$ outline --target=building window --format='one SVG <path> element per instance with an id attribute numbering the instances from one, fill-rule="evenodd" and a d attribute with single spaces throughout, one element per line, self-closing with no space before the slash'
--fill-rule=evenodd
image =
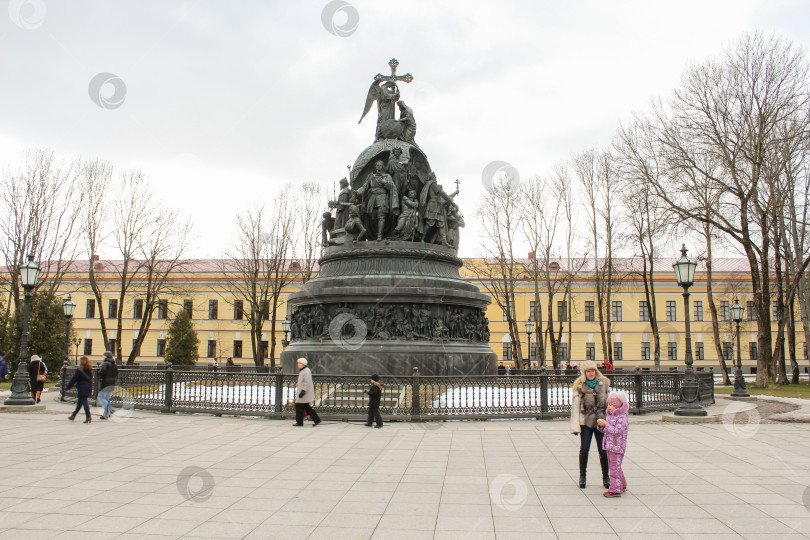
<path id="1" fill-rule="evenodd" d="M 666 301 L 666 315 L 667 321 L 677 321 L 677 314 L 676 301 Z"/>
<path id="2" fill-rule="evenodd" d="M 805 342 L 801 345 L 803 345 L 803 358 L 804 360 L 808 360 L 808 352 L 807 343 Z"/>
<path id="3" fill-rule="evenodd" d="M 536 362 L 537 360 L 537 344 L 533 342 L 532 342 L 529 348 L 529 361 L 532 362 Z"/>
<path id="4" fill-rule="evenodd" d="M 234 303 L 234 317 L 233 315 L 234 320 L 243 320 L 244 316 L 243 301 L 241 300 L 235 300 Z"/>
<path id="5" fill-rule="evenodd" d="M 559 322 L 567 322 L 568 318 L 567 307 L 567 301 L 557 301 L 558 314 L 558 318 L 557 316 Z"/>
<path id="6" fill-rule="evenodd" d="M 186 313 L 190 319 L 194 318 L 193 317 L 193 301 L 189 299 L 187 299 L 183 301 L 183 309 Z"/>
<path id="7" fill-rule="evenodd" d="M 613 349 L 613 353 L 614 361 L 622 361 L 623 359 L 623 346 L 621 342 L 615 342 L 614 345 Z"/>
<path id="8" fill-rule="evenodd" d="M 622 301 L 612 301 L 612 320 L 615 322 L 622 322 Z"/>
<path id="9" fill-rule="evenodd" d="M 143 316 L 143 308 L 144 304 L 142 299 L 135 299 L 133 306 L 133 317 L 136 319 L 141 319 Z"/>
<path id="10" fill-rule="evenodd" d="M 722 350 L 724 359 L 728 362 L 733 360 L 733 346 L 731 342 L 723 342 L 722 346 Z"/>
<path id="11" fill-rule="evenodd" d="M 159 357 L 163 357 L 165 356 L 166 344 L 166 340 L 164 339 L 158 339 L 157 342 L 156 356 Z"/>
<path id="12" fill-rule="evenodd" d="M 702 301 L 695 301 L 693 304 L 694 317 L 694 321 L 699 322 L 704 321 L 704 316 L 703 305 Z"/>
<path id="13" fill-rule="evenodd" d="M 269 318 L 270 309 L 270 305 L 269 301 L 262 301 L 260 304 L 260 309 L 261 319 L 265 321 L 270 319 Z"/>
<path id="14" fill-rule="evenodd" d="M 503 343 L 503 354 L 502 356 L 504 361 L 511 362 L 512 360 L 512 354 L 511 343 Z"/>
<path id="15" fill-rule="evenodd" d="M 233 357 L 236 358 L 242 358 L 242 341 L 240 340 L 234 340 L 233 345 Z"/>
<path id="16" fill-rule="evenodd" d="M 208 318 L 212 320 L 218 319 L 218 300 L 214 299 L 209 301 L 209 311 Z"/>
<path id="17" fill-rule="evenodd" d="M 514 321 L 514 307 L 510 301 L 510 300 L 506 299 L 505 301 L 504 299 L 503 312 L 503 319 L 504 321 L 508 321 L 509 319 L 507 314 L 510 313 L 512 314 L 512 318 Z"/>
<path id="18" fill-rule="evenodd" d="M 108 302 L 108 311 L 107 318 L 117 318 L 118 310 L 118 299 L 110 299 Z"/>
<path id="19" fill-rule="evenodd" d="M 109 351 L 113 352 L 115 355 L 116 349 L 117 351 L 117 340 L 115 339 L 109 339 Z"/>
<path id="20" fill-rule="evenodd" d="M 530 303 L 528 321 L 535 321 L 536 306 L 536 302 L 534 301 L 530 301 Z"/>
<path id="21" fill-rule="evenodd" d="M 695 349 L 695 360 L 705 360 L 704 343 L 702 342 L 696 342 Z"/>
<path id="22" fill-rule="evenodd" d="M 639 301 L 639 321 L 649 321 L 650 319 L 649 313 L 648 302 L 646 301 Z"/>
<path id="23" fill-rule="evenodd" d="M 641 359 L 645 361 L 649 361 L 651 356 L 651 353 L 650 342 L 642 342 L 641 345 Z"/>
<path id="24" fill-rule="evenodd" d="M 89 298 L 86 302 L 86 318 L 90 319 L 95 317 L 95 300 Z"/>
<path id="25" fill-rule="evenodd" d="M 677 347 L 677 342 L 668 342 L 668 354 L 667 359 L 670 360 L 678 360 Z"/>
<path id="26" fill-rule="evenodd" d="M 595 321 L 595 306 L 594 301 L 585 301 L 585 321 L 590 322 Z"/>
<path id="27" fill-rule="evenodd" d="M 264 340 L 262 341 L 261 342 L 261 354 L 262 358 L 266 359 L 269 358 L 269 345 L 268 341 Z"/>
<path id="28" fill-rule="evenodd" d="M 729 301 L 720 301 L 720 321 L 728 321 L 730 318 L 730 306 Z"/>
<path id="29" fill-rule="evenodd" d="M 569 358 L 568 351 L 568 343 L 558 343 L 558 363 L 566 362 Z"/>
<path id="30" fill-rule="evenodd" d="M 773 301 L 772 303 L 773 319 L 774 321 L 779 322 L 781 319 L 781 313 L 779 309 L 778 302 L 779 301 Z"/>
<path id="31" fill-rule="evenodd" d="M 590 343 L 586 343 L 586 360 L 591 361 L 595 361 L 595 344 L 591 342 Z"/>
<path id="32" fill-rule="evenodd" d="M 216 340 L 208 340 L 207 343 L 207 357 L 211 357 L 212 358 L 217 356 L 216 351 Z"/>
<path id="33" fill-rule="evenodd" d="M 754 306 L 754 302 L 752 301 L 748 301 L 746 302 L 747 320 L 750 322 L 755 322 L 756 320 L 756 312 Z"/>
<path id="34" fill-rule="evenodd" d="M 758 343 L 755 341 L 749 343 L 749 359 L 752 361 L 757 361 L 758 359 Z"/>
<path id="35" fill-rule="evenodd" d="M 138 354 L 139 356 L 140 351 L 140 347 L 138 345 L 138 339 L 136 339 L 138 338 L 132 339 L 132 351 L 134 351 L 137 357 Z"/>
<path id="36" fill-rule="evenodd" d="M 167 319 L 168 315 L 168 300 L 158 300 L 158 319 Z M 162 356 L 161 354 L 157 356 Z"/>
<path id="37" fill-rule="evenodd" d="M 83 354 L 87 356 L 93 355 L 92 350 L 92 343 L 93 343 L 92 339 L 88 339 L 90 338 L 84 340 L 84 345 Z"/>

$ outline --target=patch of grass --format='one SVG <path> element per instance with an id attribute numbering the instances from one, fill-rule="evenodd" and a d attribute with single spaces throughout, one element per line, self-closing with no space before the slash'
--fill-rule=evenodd
<path id="1" fill-rule="evenodd" d="M 757 388 L 750 384 L 747 385 L 747 390 L 750 395 L 755 396 L 759 395 L 792 398 L 799 398 L 810 399 L 810 386 L 806 383 L 799 383 L 801 384 L 777 385 L 771 388 Z M 733 386 L 715 386 L 715 394 L 730 394 L 733 390 Z"/>

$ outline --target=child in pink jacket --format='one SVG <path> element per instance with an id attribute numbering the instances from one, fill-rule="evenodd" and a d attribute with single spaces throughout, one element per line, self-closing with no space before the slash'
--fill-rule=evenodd
<path id="1" fill-rule="evenodd" d="M 606 420 L 597 420 L 598 429 L 604 433 L 603 448 L 607 453 L 610 472 L 610 488 L 603 493 L 604 497 L 619 497 L 628 487 L 622 469 L 622 463 L 626 448 L 628 429 L 629 425 L 628 421 L 629 399 L 628 394 L 623 391 L 612 391 L 607 398 L 607 409 Z"/>

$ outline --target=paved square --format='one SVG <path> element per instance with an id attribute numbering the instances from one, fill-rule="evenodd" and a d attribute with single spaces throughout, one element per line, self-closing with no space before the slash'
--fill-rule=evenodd
<path id="1" fill-rule="evenodd" d="M 5 464 L 0 480 L 0 538 L 135 538 L 366 539 L 693 538 L 808 538 L 810 527 L 810 430 L 807 425 L 770 423 L 681 425 L 655 422 L 656 416 L 632 417 L 625 471 L 630 490 L 620 499 L 603 499 L 596 453 L 592 451 L 588 488 L 576 487 L 578 439 L 566 432 L 566 422 L 510 421 L 452 422 L 433 424 L 388 424 L 381 430 L 345 423 L 325 423 L 318 427 L 293 428 L 290 421 L 199 415 L 167 415 L 138 411 L 85 425 L 67 420 L 68 405 L 57 403 L 46 393 L 47 413 L 0 415 L 0 446 Z"/>

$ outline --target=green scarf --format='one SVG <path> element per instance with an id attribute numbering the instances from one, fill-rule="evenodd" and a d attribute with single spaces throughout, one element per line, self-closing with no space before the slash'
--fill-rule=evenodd
<path id="1" fill-rule="evenodd" d="M 585 379 L 584 381 L 586 385 L 587 384 L 589 388 L 593 389 L 597 386 L 598 382 L 599 382 L 597 378 L 592 379 L 594 380 L 589 380 Z"/>

